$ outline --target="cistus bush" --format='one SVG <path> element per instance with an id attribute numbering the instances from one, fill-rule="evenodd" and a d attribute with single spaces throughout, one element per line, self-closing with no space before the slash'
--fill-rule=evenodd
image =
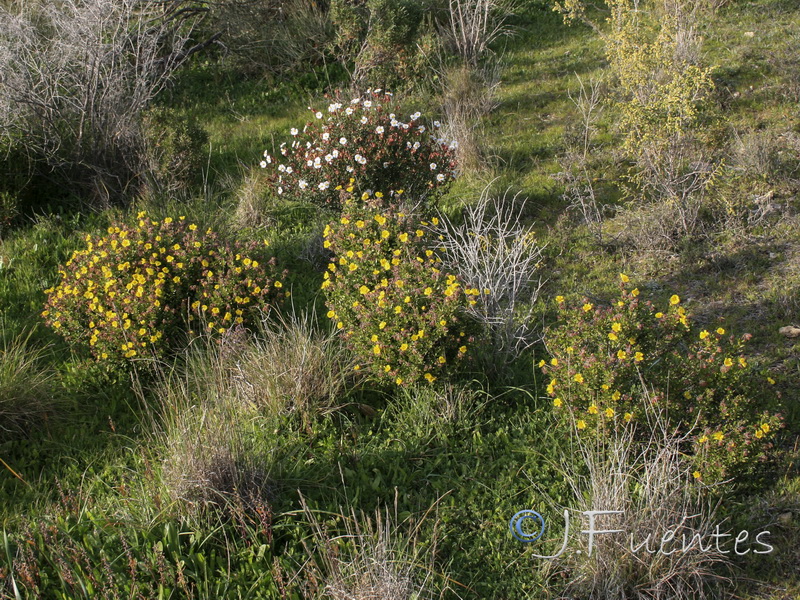
<path id="1" fill-rule="evenodd" d="M 120 224 L 110 226 L 104 236 L 85 236 L 86 247 L 76 252 L 59 272 L 61 282 L 48 290 L 44 316 L 47 324 L 71 343 L 87 347 L 100 362 L 116 363 L 147 356 L 162 356 L 182 338 L 181 333 L 203 331 L 218 335 L 235 326 L 247 327 L 286 296 L 274 258 L 261 258 L 264 250 L 256 244 L 227 243 L 210 229 L 204 231 L 183 217 L 152 220 L 140 211 L 135 226 Z"/>
<path id="2" fill-rule="evenodd" d="M 673 294 L 666 305 L 660 308 L 651 302 L 642 300 L 638 288 L 630 289 L 627 276 L 622 275 L 621 297 L 608 306 L 599 306 L 587 299 L 575 307 L 568 306 L 562 297 L 557 297 L 558 322 L 546 330 L 544 340 L 552 359 L 538 363 L 546 377 L 546 391 L 563 421 L 586 435 L 597 435 L 639 418 L 645 428 L 643 403 L 647 402 L 664 411 L 672 426 L 690 437 L 697 466 L 695 478 L 709 481 L 745 470 L 766 459 L 782 417 L 765 410 L 763 387 L 773 381 L 755 374 L 744 352 L 745 345 L 751 336 L 734 337 L 722 327 L 695 328 L 678 296 Z"/>
<path id="3" fill-rule="evenodd" d="M 373 90 L 361 97 L 344 100 L 337 96 L 325 110 L 310 109 L 313 117 L 301 130 L 296 128 L 289 130 L 294 139 L 289 143 L 282 143 L 278 155 L 272 156 L 266 151 L 261 166 L 269 171 L 271 185 L 277 194 L 289 199 L 309 201 L 317 205 L 340 209 L 343 202 L 342 195 L 349 186 L 359 194 L 369 190 L 403 190 L 407 196 L 432 200 L 452 182 L 455 176 L 455 145 L 437 137 L 441 125 L 437 120 L 429 125 L 422 121 L 420 111 L 404 116 L 390 93 Z"/>
<path id="4" fill-rule="evenodd" d="M 441 260 L 429 246 L 431 237 L 425 228 L 428 224 L 400 212 L 358 206 L 352 202 L 345 205 L 341 219 L 325 227 L 323 243 L 334 255 L 324 276 L 322 287 L 327 297 L 328 315 L 361 362 L 356 369 L 366 368 L 380 380 L 402 386 L 423 380 L 431 383 L 470 355 L 470 345 L 475 339 L 475 326 L 466 316 L 466 310 L 483 291 L 466 288 L 457 277 L 444 271 Z"/>

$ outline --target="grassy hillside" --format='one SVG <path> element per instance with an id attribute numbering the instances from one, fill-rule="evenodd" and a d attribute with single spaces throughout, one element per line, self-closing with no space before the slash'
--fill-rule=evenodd
<path id="1" fill-rule="evenodd" d="M 569 25 L 544 2 L 524 2 L 507 22 L 512 35 L 493 42 L 500 77 L 493 108 L 476 124 L 479 165 L 460 174 L 438 203 L 440 218 L 464 223 L 463 207 L 479 205 L 480 195 L 524 199 L 520 225 L 540 253 L 534 275 L 543 286 L 515 308 L 534 342 L 505 363 L 488 336 L 468 345 L 477 361 L 427 384 L 400 385 L 363 374 L 369 361 L 344 343 L 322 287 L 330 256 L 321 244 L 325 225 L 339 227 L 341 215 L 279 196 L 259 163 L 309 118 L 306 106 L 326 107 L 326 93 L 348 86 L 345 69 L 325 62 L 261 76 L 236 72 L 216 54 L 196 54 L 155 102 L 208 132 L 199 183 L 179 192 L 130 195 L 118 206 L 87 210 L 88 198 L 37 198 L 0 237 L 0 419 L 0 520 L 0 598 L 423 598 L 693 597 L 788 598 L 800 595 L 800 474 L 798 470 L 800 339 L 781 327 L 800 327 L 800 11 L 794 0 L 732 0 L 701 25 L 701 64 L 712 66 L 715 157 L 723 165 L 696 232 L 668 248 L 651 244 L 639 224 L 657 219 L 657 208 L 621 186 L 636 164 L 623 150 L 618 93 L 606 52 L 604 12 L 588 12 L 600 31 L 579 22 Z M 281 271 L 283 308 L 245 333 L 215 337 L 175 331 L 172 354 L 113 365 L 92 357 L 85 344 L 69 344 L 41 315 L 69 257 L 123 222 L 134 229 L 141 210 L 156 223 L 168 218 L 215 230 L 226 243 L 247 243 L 274 255 Z M 624 315 L 655 350 L 673 332 L 679 353 L 635 358 L 637 398 L 622 399 L 605 422 L 574 369 L 625 379 L 590 351 L 611 332 L 567 320 L 613 310 L 620 298 L 632 306 L 647 299 L 676 322 L 674 331 Z M 639 542 L 699 510 L 702 517 L 683 532 L 739 531 L 767 531 L 775 552 L 760 554 L 680 552 L 662 561 L 654 551 L 639 561 L 598 535 L 594 559 L 588 557 L 580 511 L 621 509 L 637 518 L 617 523 Z M 588 181 L 602 210 L 602 222 L 586 223 L 564 184 L 570 153 L 582 139 L 579 90 L 596 80 L 601 98 L 586 149 Z M 432 61 L 428 78 L 395 95 L 405 110 L 445 120 L 447 109 Z M 540 544 L 519 542 L 508 529 L 511 517 L 526 508 L 544 514 L 548 528 Z M 706 337 L 719 343 L 719 364 L 702 384 L 692 363 Z M 734 462 L 752 435 L 769 442 L 762 460 Z M 570 549 L 558 560 L 542 559 L 562 546 L 564 508 L 573 511 Z M 708 414 L 723 415 L 707 426 L 689 398 L 710 389 Z M 553 392 L 554 382 L 569 362 L 567 391 Z M 700 436 L 711 438 L 719 455 L 705 456 Z M 734 465 L 715 481 L 706 465 Z M 725 356 L 742 375 L 730 384 Z M 589 409 L 573 415 L 565 407 L 585 401 Z M 741 353 L 732 349 L 750 333 Z"/>

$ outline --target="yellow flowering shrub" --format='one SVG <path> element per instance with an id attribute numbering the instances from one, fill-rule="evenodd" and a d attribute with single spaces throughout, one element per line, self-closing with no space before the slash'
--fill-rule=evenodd
<path id="1" fill-rule="evenodd" d="M 664 409 L 672 425 L 691 436 L 693 451 L 704 480 L 724 476 L 765 459 L 782 418 L 767 410 L 761 377 L 755 374 L 744 352 L 744 346 L 751 336 L 733 337 L 723 328 L 695 328 L 679 297 L 674 293 L 662 307 L 642 299 L 638 289 L 624 283 L 629 279 L 622 274 L 621 295 L 605 307 L 585 301 L 574 307 L 568 306 L 562 296 L 558 297 L 558 321 L 545 331 L 544 340 L 552 358 L 538 364 L 544 374 L 545 390 L 557 413 L 566 425 L 575 427 L 586 435 L 596 435 L 644 415 L 642 403 L 648 401 Z"/>
<path id="2" fill-rule="evenodd" d="M 359 369 L 367 369 L 380 380 L 400 385 L 422 381 L 433 382 L 470 355 L 476 325 L 466 317 L 466 309 L 482 292 L 466 288 L 457 277 L 442 270 L 441 260 L 432 248 L 427 223 L 398 212 L 367 208 L 362 201 L 346 203 L 340 220 L 325 226 L 324 245 L 334 254 L 321 285 L 327 296 L 328 316 L 360 359 Z"/>
<path id="3" fill-rule="evenodd" d="M 210 229 L 203 231 L 183 217 L 154 221 L 140 211 L 135 225 L 114 224 L 101 236 L 86 235 L 84 248 L 75 252 L 69 261 L 59 270 L 60 282 L 48 290 L 45 309 L 42 314 L 47 324 L 71 343 L 87 347 L 97 360 L 112 363 L 149 356 L 161 356 L 183 338 L 180 334 L 192 328 L 218 334 L 232 327 L 249 325 L 260 312 L 270 310 L 285 294 L 272 257 L 260 258 L 263 253 L 257 246 L 224 242 Z"/>

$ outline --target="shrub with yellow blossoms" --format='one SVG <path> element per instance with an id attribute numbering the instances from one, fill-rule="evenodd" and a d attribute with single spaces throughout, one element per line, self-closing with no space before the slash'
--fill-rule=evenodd
<path id="1" fill-rule="evenodd" d="M 322 283 L 327 298 L 328 316 L 360 359 L 359 369 L 367 369 L 380 380 L 404 386 L 419 381 L 432 383 L 471 355 L 476 325 L 466 316 L 466 308 L 481 293 L 475 289 L 467 289 L 457 277 L 442 270 L 441 260 L 430 246 L 431 242 L 426 223 L 399 212 L 366 208 L 363 201 L 347 203 L 339 220 L 325 227 L 323 245 L 334 254 Z"/>
<path id="2" fill-rule="evenodd" d="M 161 356 L 183 339 L 182 333 L 191 330 L 220 334 L 233 327 L 250 325 L 261 312 L 270 310 L 285 295 L 273 258 L 263 257 L 264 249 L 254 244 L 225 243 L 210 229 L 202 230 L 182 217 L 154 221 L 140 211 L 135 225 L 117 224 L 110 226 L 104 236 L 85 236 L 85 247 L 77 251 L 59 272 L 61 282 L 46 291 L 46 307 L 42 314 L 47 324 L 71 343 L 87 347 L 98 360 L 111 363 L 151 356 Z"/>
<path id="3" fill-rule="evenodd" d="M 780 416 L 768 410 L 771 398 L 763 394 L 764 382 L 753 370 L 743 351 L 750 334 L 735 338 L 722 327 L 694 328 L 679 296 L 673 294 L 662 307 L 641 299 L 638 289 L 628 285 L 628 277 L 622 274 L 621 295 L 605 307 L 585 300 L 573 308 L 568 306 L 562 296 L 557 297 L 558 322 L 546 330 L 544 340 L 551 355 L 549 361 L 542 360 L 539 365 L 545 376 L 546 393 L 566 425 L 577 428 L 583 435 L 598 435 L 636 419 L 644 414 L 641 403 L 648 401 L 665 410 L 671 425 L 686 433 L 692 431 L 693 452 L 704 481 L 745 471 L 766 457 L 781 421 Z"/>

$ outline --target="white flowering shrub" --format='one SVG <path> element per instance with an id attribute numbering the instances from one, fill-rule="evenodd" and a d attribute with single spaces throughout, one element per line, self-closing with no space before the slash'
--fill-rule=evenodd
<path id="1" fill-rule="evenodd" d="M 281 144 L 279 154 L 274 157 L 266 151 L 261 166 L 269 171 L 271 184 L 279 195 L 296 200 L 303 200 L 340 210 L 345 198 L 372 191 L 393 192 L 384 196 L 387 200 L 403 194 L 416 200 L 430 202 L 452 182 L 456 175 L 455 142 L 447 142 L 439 136 L 441 124 L 437 121 L 427 125 L 421 119 L 421 113 L 401 115 L 391 93 L 377 89 L 346 102 L 336 96 L 324 112 L 311 108 L 313 117 L 302 130 L 291 128 L 292 142 Z"/>

